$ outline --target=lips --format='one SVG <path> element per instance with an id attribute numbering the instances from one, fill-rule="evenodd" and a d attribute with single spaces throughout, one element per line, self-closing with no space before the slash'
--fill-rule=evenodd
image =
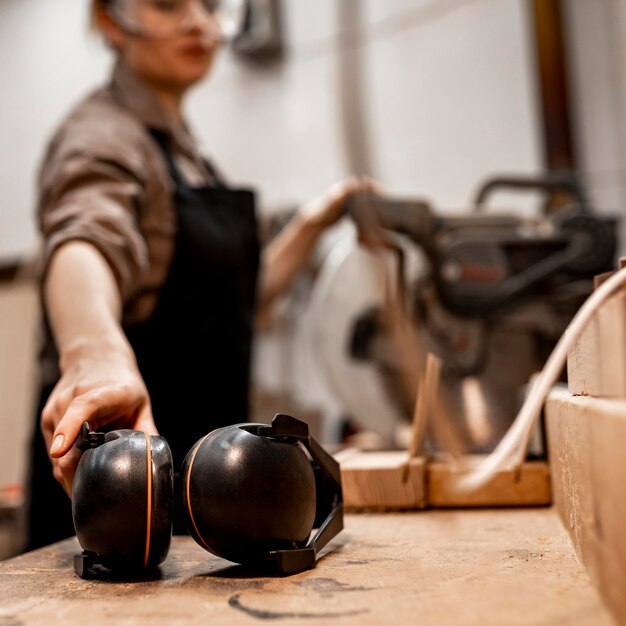
<path id="1" fill-rule="evenodd" d="M 191 44 L 186 44 L 179 47 L 178 50 L 183 54 L 187 56 L 201 57 L 206 56 L 210 53 L 210 49 L 208 46 L 197 43 Z"/>

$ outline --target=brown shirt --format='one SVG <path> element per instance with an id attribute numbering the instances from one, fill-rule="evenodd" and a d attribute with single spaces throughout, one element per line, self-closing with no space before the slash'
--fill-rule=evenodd
<path id="1" fill-rule="evenodd" d="M 163 155 L 147 128 L 153 128 L 167 133 L 171 149 L 181 170 L 191 184 L 211 184 L 214 180 L 211 169 L 200 156 L 193 140 L 185 126 L 173 123 L 148 87 L 124 64 L 118 62 L 110 84 L 88 96 L 68 116 L 54 135 L 47 149 L 39 177 L 38 219 L 44 242 L 42 271 L 44 276 L 54 251 L 69 240 L 85 240 L 97 247 L 114 271 L 123 301 L 123 325 L 130 325 L 147 319 L 155 306 L 159 290 L 164 283 L 173 253 L 176 223 L 172 198 L 173 186 Z"/>

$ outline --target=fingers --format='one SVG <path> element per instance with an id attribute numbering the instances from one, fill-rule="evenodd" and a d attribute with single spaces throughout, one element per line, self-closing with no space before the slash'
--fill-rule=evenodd
<path id="1" fill-rule="evenodd" d="M 330 201 L 342 201 L 357 193 L 370 192 L 379 195 L 384 195 L 385 190 L 382 184 L 374 179 L 366 175 L 352 175 L 337 182 L 330 187 L 327 193 L 327 199 Z"/>
<path id="2" fill-rule="evenodd" d="M 369 194 L 377 196 L 384 195 L 384 190 L 381 184 L 369 177 L 365 176 L 352 176 L 342 181 L 333 187 L 331 194 L 334 193 L 333 202 L 338 209 L 340 206 L 341 212 L 345 212 L 347 202 L 352 198 L 364 194 Z"/>
<path id="3" fill-rule="evenodd" d="M 343 203 L 351 197 L 357 194 L 369 191 L 369 184 L 364 181 L 363 177 L 357 176 L 350 176 L 331 187 L 331 195 L 336 203 Z"/>
<path id="4" fill-rule="evenodd" d="M 380 195 L 381 196 L 386 194 L 386 191 L 383 185 L 378 181 L 366 175 L 360 176 L 361 185 L 363 190 L 368 191 L 376 195 Z"/>
<path id="5" fill-rule="evenodd" d="M 53 470 L 53 474 L 56 479 L 61 485 L 71 499 L 73 482 L 76 471 L 82 452 L 73 446 L 68 453 L 63 458 L 57 459 L 51 459 Z"/>
<path id="6" fill-rule="evenodd" d="M 301 215 L 320 232 L 339 221 L 345 215 L 348 201 L 356 195 L 364 193 L 372 193 L 379 195 L 383 193 L 383 187 L 372 179 L 367 177 L 353 175 L 337 182 L 330 187 L 324 195 L 304 205 L 301 211 Z"/>
<path id="7" fill-rule="evenodd" d="M 54 475 L 70 498 L 75 472 L 82 453 L 73 445 L 85 421 L 89 422 L 91 427 L 96 429 L 107 423 L 118 421 L 127 422 L 129 427 L 146 432 L 150 435 L 158 435 L 158 431 L 154 423 L 151 407 L 146 394 L 140 389 L 133 389 L 127 386 L 94 391 L 75 398 L 71 403 L 52 434 L 48 424 L 43 429 L 47 439 L 51 439 L 50 454 Z"/>
<path id="8" fill-rule="evenodd" d="M 346 197 L 352 194 L 361 190 L 362 184 L 361 177 L 353 175 L 339 182 L 335 187 L 339 193 L 337 194 L 343 197 Z"/>
<path id="9" fill-rule="evenodd" d="M 142 431 L 150 435 L 158 435 L 159 433 L 154 422 L 150 403 L 148 402 L 142 406 L 138 414 L 134 425 L 134 429 Z"/>
<path id="10" fill-rule="evenodd" d="M 345 195 L 351 195 L 352 193 L 367 192 L 372 192 L 381 195 L 385 192 L 383 185 L 378 181 L 367 175 L 352 175 L 347 178 L 334 185 L 330 188 Z"/>
<path id="11" fill-rule="evenodd" d="M 86 420 L 95 429 L 114 420 L 136 414 L 143 404 L 147 403 L 146 391 L 129 385 L 119 385 L 113 387 L 99 388 L 74 398 L 56 426 L 51 438 L 50 451 L 50 456 L 57 459 L 64 456 L 72 447 L 81 430 L 82 425 Z M 49 432 L 49 425 L 46 421 L 44 429 Z"/>
<path id="12" fill-rule="evenodd" d="M 56 426 L 62 415 L 64 415 L 72 400 L 74 395 L 72 390 L 65 388 L 61 390 L 55 388 L 45 405 L 41 415 L 41 428 L 48 450 L 52 442 L 52 436 Z"/>

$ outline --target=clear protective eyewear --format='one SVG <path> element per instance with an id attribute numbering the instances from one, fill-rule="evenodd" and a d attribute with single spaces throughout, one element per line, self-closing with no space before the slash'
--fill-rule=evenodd
<path id="1" fill-rule="evenodd" d="M 172 36 L 190 31 L 199 25 L 212 36 L 221 41 L 231 41 L 240 33 L 243 26 L 246 10 L 246 0 L 114 0 L 109 11 L 110 15 L 124 29 L 143 36 L 157 38 Z"/>

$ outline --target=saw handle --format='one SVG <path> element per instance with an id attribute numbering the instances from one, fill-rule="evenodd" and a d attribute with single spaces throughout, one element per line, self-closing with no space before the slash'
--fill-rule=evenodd
<path id="1" fill-rule="evenodd" d="M 568 173 L 563 174 L 553 174 L 540 178 L 509 176 L 496 177 L 486 181 L 479 189 L 474 201 L 475 212 L 481 212 L 485 207 L 487 198 L 497 190 L 528 190 L 543 191 L 552 196 L 558 192 L 564 192 L 572 197 L 581 210 L 588 211 L 588 200 L 578 178 Z"/>
<path id="2" fill-rule="evenodd" d="M 380 228 L 408 235 L 417 243 L 429 251 L 432 242 L 432 238 L 438 227 L 438 223 L 430 207 L 426 202 L 418 200 L 391 199 L 368 193 L 360 193 L 347 200 L 346 211 L 358 225 L 364 228 Z"/>

